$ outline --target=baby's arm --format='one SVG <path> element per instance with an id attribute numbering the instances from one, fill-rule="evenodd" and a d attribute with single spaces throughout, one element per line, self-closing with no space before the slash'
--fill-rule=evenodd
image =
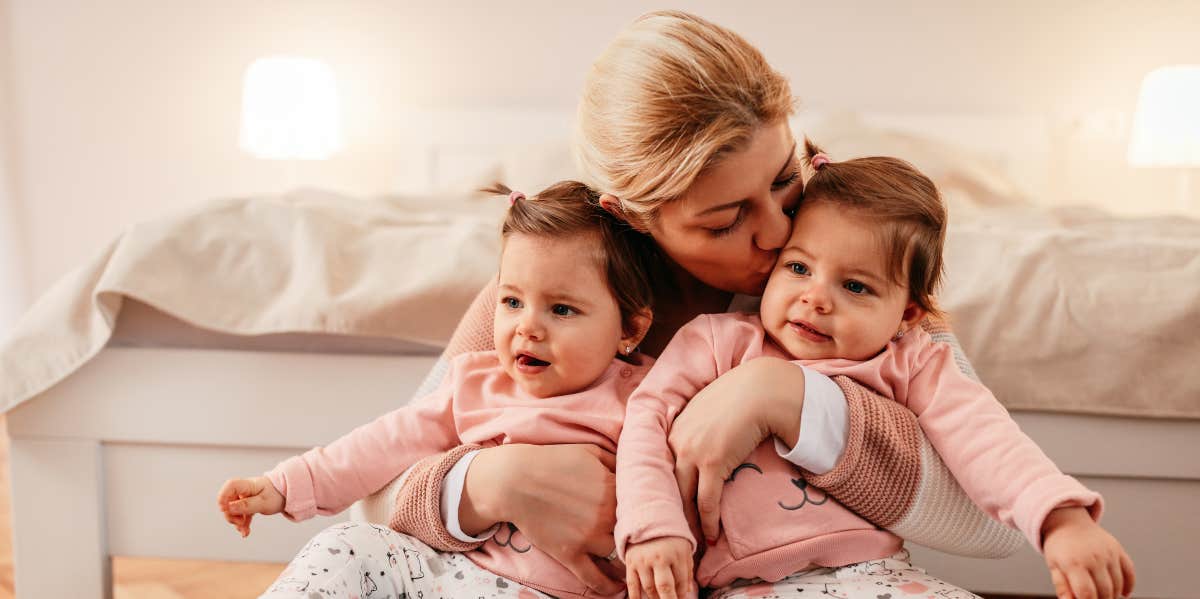
<path id="1" fill-rule="evenodd" d="M 355 501 L 381 488 L 420 457 L 447 449 L 459 443 L 453 421 L 451 388 L 454 378 L 451 372 L 434 393 L 358 428 L 324 447 L 318 447 L 284 461 L 262 477 L 228 481 L 219 496 L 219 503 L 228 520 L 230 516 L 247 516 L 257 513 L 269 514 L 282 512 L 287 518 L 298 521 L 317 515 L 337 514 Z M 270 501 L 244 501 L 232 506 L 240 487 L 252 487 L 256 496 Z M 230 521 L 247 535 L 249 518 L 243 523 Z M 276 505 L 278 496 L 283 499 L 282 505 Z"/>
<path id="2" fill-rule="evenodd" d="M 958 370 L 949 347 L 934 345 L 926 362 L 910 383 L 908 404 L 924 431 L 969 495 L 990 515 L 1020 530 L 1034 547 L 1042 551 L 1061 597 L 1068 588 L 1077 596 L 1111 597 L 1132 590 L 1133 565 L 1118 542 L 1097 524 L 1103 506 L 1101 496 L 1063 473 L 1019 427 L 985 386 Z"/>
<path id="3" fill-rule="evenodd" d="M 628 400 L 624 427 L 618 444 L 617 463 L 617 522 L 615 531 L 617 552 L 626 564 L 627 580 L 631 597 L 684 597 L 693 587 L 692 559 L 696 546 L 674 473 L 674 458 L 667 441 L 671 424 L 689 399 L 719 375 L 713 352 L 711 330 L 707 317 L 701 316 L 679 330 L 641 384 Z"/>

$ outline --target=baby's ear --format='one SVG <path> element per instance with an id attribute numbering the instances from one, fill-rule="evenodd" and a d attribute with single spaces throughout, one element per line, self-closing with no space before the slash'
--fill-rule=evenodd
<path id="1" fill-rule="evenodd" d="M 623 336 L 621 340 L 621 346 L 622 353 L 628 353 L 624 351 L 625 346 L 636 348 L 641 342 L 646 335 L 653 322 L 653 314 L 651 308 L 643 308 L 642 310 L 625 318 L 623 324 L 622 330 Z"/>
<path id="2" fill-rule="evenodd" d="M 905 332 L 918 326 L 925 317 L 927 313 L 925 309 L 920 306 L 914 301 L 909 301 L 902 315 L 901 327 Z"/>

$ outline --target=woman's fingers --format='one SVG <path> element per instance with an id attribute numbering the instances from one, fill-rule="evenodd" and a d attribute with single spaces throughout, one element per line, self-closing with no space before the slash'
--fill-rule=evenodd
<path id="1" fill-rule="evenodd" d="M 609 470 L 615 472 L 616 464 L 616 455 L 593 444 L 580 445 L 587 451 L 598 458 L 605 467 Z"/>
<path id="2" fill-rule="evenodd" d="M 724 484 L 724 477 L 711 468 L 702 468 L 699 473 L 698 491 L 696 498 L 696 504 L 699 515 L 702 530 L 706 540 L 710 545 L 718 538 L 720 529 L 720 501 Z"/>

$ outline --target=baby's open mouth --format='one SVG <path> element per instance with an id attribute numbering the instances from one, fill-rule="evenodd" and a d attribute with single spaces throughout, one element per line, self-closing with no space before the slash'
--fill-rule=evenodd
<path id="1" fill-rule="evenodd" d="M 519 366 L 539 367 L 550 366 L 549 362 L 537 358 L 528 354 L 520 354 L 516 357 L 516 361 Z"/>

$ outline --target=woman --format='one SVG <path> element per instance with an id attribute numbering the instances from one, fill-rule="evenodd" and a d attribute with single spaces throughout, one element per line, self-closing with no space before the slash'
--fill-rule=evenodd
<path id="1" fill-rule="evenodd" d="M 664 257 L 662 272 L 655 275 L 655 321 L 640 350 L 656 356 L 678 328 L 699 314 L 728 311 L 732 306 L 752 309 L 790 229 L 790 219 L 803 191 L 795 142 L 786 120 L 794 105 L 788 84 L 753 47 L 732 32 L 684 13 L 662 12 L 644 16 L 624 30 L 592 67 L 579 108 L 575 151 L 584 181 L 602 193 L 601 206 L 655 239 Z M 924 498 L 952 496 L 964 507 L 965 498 L 955 486 L 921 488 L 925 473 L 942 466 L 921 457 L 922 438 L 910 412 L 851 381 L 808 378 L 788 362 L 761 358 L 734 369 L 702 391 L 676 420 L 670 437 L 683 498 L 696 497 L 705 536 L 714 539 L 722 481 L 769 435 L 779 438 L 793 461 L 809 472 L 808 480 L 860 514 L 911 539 L 922 537 L 918 489 Z M 502 543 L 529 542 L 555 557 L 598 593 L 612 594 L 623 586 L 610 575 L 617 571 L 605 560 L 613 551 L 614 496 L 613 457 L 591 447 L 507 445 L 493 448 L 461 447 L 418 463 L 403 482 L 392 524 L 441 550 L 467 551 L 486 539 L 473 536 L 505 524 Z M 494 282 L 477 296 L 443 356 L 490 348 Z M 992 528 L 976 510 L 970 527 L 975 537 L 942 539 L 942 547 L 980 555 L 1011 551 L 1014 537 Z M 424 387 L 441 379 L 437 367 Z M 887 489 L 887 494 L 864 492 L 872 487 Z M 882 411 L 902 413 L 874 419 Z M 514 581 L 496 581 L 504 590 Z"/>

